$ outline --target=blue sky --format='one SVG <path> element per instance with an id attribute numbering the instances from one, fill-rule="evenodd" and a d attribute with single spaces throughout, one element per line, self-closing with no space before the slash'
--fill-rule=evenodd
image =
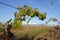
<path id="1" fill-rule="evenodd" d="M 60 0 L 0 0 L 0 2 L 2 2 L 13 6 L 16 7 L 20 5 L 24 6 L 26 4 L 32 7 L 33 8 L 38 8 L 39 10 L 39 11 L 48 13 L 47 14 L 47 18 L 43 21 L 37 19 L 39 18 L 33 18 L 30 22 L 30 23 L 34 23 L 35 25 L 35 23 L 40 24 L 41 22 L 41 24 L 46 22 L 49 18 L 54 17 L 56 17 L 59 21 L 60 19 Z M 14 12 L 18 11 L 15 9 L 2 4 L 0 4 L 0 21 L 4 23 L 5 22 L 9 19 L 11 18 L 14 19 Z M 53 22 L 50 22 L 51 25 Z M 23 23 L 25 23 L 24 21 Z"/>

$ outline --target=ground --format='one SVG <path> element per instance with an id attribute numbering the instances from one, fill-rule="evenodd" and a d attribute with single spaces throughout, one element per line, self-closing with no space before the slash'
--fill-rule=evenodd
<path id="1" fill-rule="evenodd" d="M 15 36 L 17 40 L 38 40 L 42 38 L 43 39 L 44 39 L 48 38 L 49 40 L 49 31 L 47 30 L 54 29 L 54 27 L 50 27 L 42 26 L 36 26 L 30 27 L 32 26 L 26 26 L 28 27 L 24 27 L 20 30 L 21 29 L 11 29 L 11 31 Z M 1 32 L 0 35 L 4 33 L 2 32 Z M 47 37 L 47 35 L 48 35 L 48 36 Z"/>

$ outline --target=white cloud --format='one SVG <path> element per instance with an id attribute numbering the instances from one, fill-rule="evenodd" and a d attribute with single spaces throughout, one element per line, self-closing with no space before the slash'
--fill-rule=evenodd
<path id="1" fill-rule="evenodd" d="M 22 24 L 38 24 L 35 22 L 30 22 L 28 23 L 23 21 Z"/>
<path id="2" fill-rule="evenodd" d="M 27 24 L 27 22 L 23 21 L 22 24 Z"/>
<path id="3" fill-rule="evenodd" d="M 38 24 L 35 22 L 30 22 L 32 23 L 27 23 L 30 24 Z"/>

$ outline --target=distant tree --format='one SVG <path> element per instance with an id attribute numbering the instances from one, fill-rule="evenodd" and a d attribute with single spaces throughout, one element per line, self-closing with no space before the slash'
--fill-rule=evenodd
<path id="1" fill-rule="evenodd" d="M 2 29 L 2 25 L 3 25 L 1 21 L 0 23 L 0 29 Z"/>
<path id="2" fill-rule="evenodd" d="M 50 18 L 46 23 L 47 25 L 50 21 L 57 22 L 58 20 L 58 19 L 53 17 L 54 18 Z"/>
<path id="3" fill-rule="evenodd" d="M 31 18 L 36 17 L 40 18 L 38 19 L 40 20 L 44 20 L 46 17 L 46 13 L 42 13 L 38 11 L 40 10 L 36 9 L 38 8 L 32 9 L 32 7 L 25 5 L 26 6 L 21 7 L 23 6 L 18 6 L 17 10 L 18 8 L 18 12 L 15 12 L 14 15 L 15 17 L 13 23 L 13 27 L 18 28 L 22 28 L 22 21 L 26 21 L 27 20 L 26 16 L 29 16 L 30 17 L 27 22 L 28 24 L 29 22 L 31 19 Z"/>
<path id="4" fill-rule="evenodd" d="M 3 23 L 1 21 L 0 24 L 0 32 L 4 31 Z"/>
<path id="5" fill-rule="evenodd" d="M 2 27 L 2 22 L 0 22 L 0 27 Z"/>

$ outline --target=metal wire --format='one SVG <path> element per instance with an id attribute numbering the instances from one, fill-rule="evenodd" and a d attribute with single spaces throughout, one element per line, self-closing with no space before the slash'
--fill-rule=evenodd
<path id="1" fill-rule="evenodd" d="M 0 4 L 2 4 L 10 7 L 13 8 L 17 9 L 17 8 L 8 4 L 6 4 L 2 2 L 0 2 Z"/>

